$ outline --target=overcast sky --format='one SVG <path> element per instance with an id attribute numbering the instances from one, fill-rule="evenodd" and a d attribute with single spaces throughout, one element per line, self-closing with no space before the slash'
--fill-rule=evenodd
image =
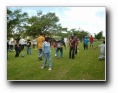
<path id="1" fill-rule="evenodd" d="M 12 10 L 21 8 L 23 12 L 27 12 L 29 16 L 36 15 L 37 15 L 37 11 L 40 10 L 45 14 L 49 12 L 55 12 L 57 16 L 58 16 L 60 20 L 59 19 L 59 23 L 61 23 L 62 27 L 67 27 L 68 29 L 69 30 L 74 28 L 87 31 L 91 34 L 94 35 L 95 32 L 96 34 L 101 31 L 103 31 L 103 35 L 106 36 L 105 33 L 106 35 L 106 12 L 105 7 L 8 7 Z"/>

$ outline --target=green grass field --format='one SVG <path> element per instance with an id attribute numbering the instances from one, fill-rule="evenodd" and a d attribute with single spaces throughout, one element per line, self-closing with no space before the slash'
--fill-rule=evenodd
<path id="1" fill-rule="evenodd" d="M 67 47 L 66 51 L 64 48 L 64 57 L 62 58 L 56 59 L 54 55 L 55 53 L 55 51 L 52 47 L 52 69 L 50 72 L 48 69 L 48 63 L 47 61 L 47 65 L 45 69 L 41 69 L 42 63 L 43 65 L 43 60 L 39 60 L 38 57 L 38 50 L 33 50 L 32 48 L 32 55 L 26 55 L 26 48 L 21 52 L 20 57 L 16 58 L 14 57 L 15 53 L 16 52 L 8 52 L 7 69 L 7 80 L 37 80 L 35 81 L 40 80 L 84 80 L 82 81 L 89 80 L 106 80 L 106 65 L 105 60 L 101 61 L 98 60 L 99 52 L 99 48 L 98 48 L 95 50 L 89 48 L 88 50 L 84 50 L 83 48 L 83 44 L 81 43 L 79 43 L 79 50 L 80 50 L 76 56 L 75 54 L 75 59 L 69 59 L 69 48 Z M 96 46 L 103 42 L 94 42 L 94 46 Z M 21 54 L 25 54 L 25 56 L 23 57 L 21 57 Z"/>

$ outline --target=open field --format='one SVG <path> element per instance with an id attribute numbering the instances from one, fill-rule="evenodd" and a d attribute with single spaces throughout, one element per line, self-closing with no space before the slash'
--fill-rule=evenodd
<path id="1" fill-rule="evenodd" d="M 39 60 L 38 57 L 38 50 L 33 50 L 32 48 L 32 55 L 26 55 L 26 48 L 21 52 L 20 57 L 16 58 L 13 56 L 15 56 L 15 52 L 8 52 L 8 59 L 6 65 L 7 63 L 7 80 L 106 80 L 106 65 L 105 60 L 101 61 L 98 60 L 99 52 L 99 48 L 98 48 L 95 50 L 89 48 L 88 50 L 84 50 L 83 48 L 83 44 L 81 43 L 79 43 L 79 50 L 80 50 L 76 56 L 75 54 L 75 59 L 69 59 L 69 48 L 67 47 L 66 51 L 64 48 L 64 57 L 62 58 L 56 59 L 54 55 L 55 53 L 55 51 L 52 47 L 52 69 L 50 72 L 48 69 L 48 64 L 47 62 L 47 66 L 45 69 L 41 69 L 42 63 L 43 65 L 43 60 Z M 103 42 L 94 42 L 94 46 L 96 46 Z M 21 57 L 21 54 L 25 54 L 25 56 L 23 57 Z"/>

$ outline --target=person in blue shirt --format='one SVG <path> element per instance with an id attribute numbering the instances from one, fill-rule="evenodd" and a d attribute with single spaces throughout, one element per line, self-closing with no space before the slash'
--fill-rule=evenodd
<path id="1" fill-rule="evenodd" d="M 46 67 L 46 62 L 49 61 L 49 70 L 53 69 L 52 68 L 52 64 L 51 55 L 50 42 L 49 43 L 50 38 L 48 37 L 46 37 L 44 42 L 42 46 L 42 50 L 44 57 L 44 63 L 42 67 L 40 68 L 42 69 Z"/>
<path id="2" fill-rule="evenodd" d="M 88 45 L 89 39 L 86 37 L 88 36 L 86 36 L 83 41 L 84 50 L 87 49 L 88 49 Z"/>

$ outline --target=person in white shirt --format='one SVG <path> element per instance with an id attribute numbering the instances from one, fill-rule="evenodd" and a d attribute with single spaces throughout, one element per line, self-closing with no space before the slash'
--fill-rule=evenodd
<path id="1" fill-rule="evenodd" d="M 10 52 L 13 51 L 14 39 L 12 37 L 9 41 L 9 48 Z"/>
<path id="2" fill-rule="evenodd" d="M 95 49 L 94 47 L 94 51 L 98 46 L 100 49 L 100 54 L 98 58 L 100 60 L 105 59 L 105 41 L 103 41 L 103 44 L 98 45 Z"/>
<path id="3" fill-rule="evenodd" d="M 23 50 L 25 45 L 26 45 L 26 40 L 23 38 L 21 38 L 19 42 L 19 43 L 21 46 L 21 50 Z"/>
<path id="4" fill-rule="evenodd" d="M 33 49 L 36 50 L 36 47 L 37 43 L 36 39 L 33 39 L 32 41 Z"/>

